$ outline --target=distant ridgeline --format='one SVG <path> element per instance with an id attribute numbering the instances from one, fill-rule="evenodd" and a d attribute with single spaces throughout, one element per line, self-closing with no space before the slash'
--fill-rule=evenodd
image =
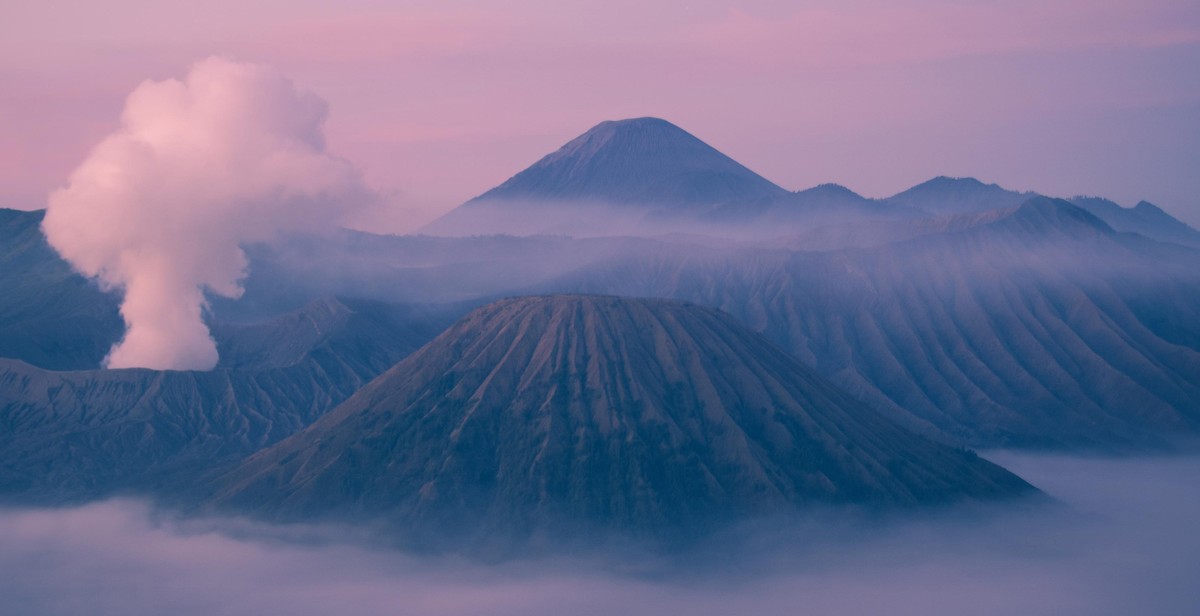
<path id="1" fill-rule="evenodd" d="M 471 200 L 426 227 L 423 232 L 439 236 L 560 234 L 578 236 L 671 234 L 676 233 L 714 234 L 720 237 L 791 243 L 791 248 L 830 248 L 862 243 L 880 243 L 960 226 L 979 213 L 1014 208 L 1038 195 L 1015 192 L 970 178 L 940 177 L 886 199 L 868 199 L 833 183 L 794 193 L 781 188 L 669 122 L 654 117 L 603 122 L 496 187 Z M 1134 232 L 1150 238 L 1200 247 L 1200 233 L 1145 201 L 1130 209 L 1102 199 L 1077 197 L 1072 202 L 1122 232 Z"/>
<path id="2" fill-rule="evenodd" d="M 1035 493 L 1018 478 L 965 452 L 964 446 L 1081 450 L 1160 450 L 1189 446 L 1200 431 L 1200 233 L 1147 202 L 1128 209 L 1100 198 L 1055 199 L 964 179 L 938 178 L 886 199 L 868 199 L 831 183 L 795 193 L 779 187 L 666 121 L 644 118 L 602 123 L 502 184 L 430 224 L 425 235 L 383 236 L 342 230 L 246 247 L 250 264 L 242 298 L 212 300 L 208 320 L 222 359 L 214 372 L 102 370 L 99 364 L 123 332 L 118 296 L 73 273 L 40 234 L 41 212 L 0 211 L 0 498 L 8 502 L 65 502 L 131 491 L 286 521 L 345 516 L 450 532 L 463 542 L 530 541 L 562 528 L 655 534 L 751 516 L 840 505 L 884 509 L 1004 499 Z"/>

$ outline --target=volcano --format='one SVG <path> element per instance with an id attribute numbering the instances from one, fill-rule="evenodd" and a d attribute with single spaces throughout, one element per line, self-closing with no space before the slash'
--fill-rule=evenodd
<path id="1" fill-rule="evenodd" d="M 647 117 L 602 122 L 499 186 L 488 191 L 473 201 L 504 200 L 594 200 L 615 203 L 660 204 L 679 206 L 703 205 L 730 200 L 782 196 L 785 191 L 667 120 Z"/>
<path id="2" fill-rule="evenodd" d="M 648 117 L 602 122 L 498 186 L 459 207 L 427 226 L 424 231 L 436 235 L 549 232 L 560 230 L 575 234 L 583 228 L 610 223 L 613 216 L 641 222 L 639 216 L 650 212 L 658 216 L 691 216 L 728 203 L 778 199 L 789 193 L 667 120 Z"/>
<path id="3" fill-rule="evenodd" d="M 307 429 L 255 455 L 217 480 L 216 504 L 277 521 L 348 517 L 382 519 L 411 533 L 522 537 L 582 528 L 627 532 L 673 532 L 727 520 L 798 511 L 820 505 L 851 505 L 882 509 L 1007 498 L 1037 493 L 1021 479 L 965 450 L 940 444 L 906 430 L 850 396 L 723 312 L 686 303 L 596 296 L 545 296 L 502 300 L 476 310 L 413 355 L 393 367 Z"/>

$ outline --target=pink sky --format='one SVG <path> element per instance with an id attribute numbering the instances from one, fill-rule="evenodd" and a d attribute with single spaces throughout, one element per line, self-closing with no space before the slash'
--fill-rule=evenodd
<path id="1" fill-rule="evenodd" d="M 190 64 L 214 53 L 272 65 L 329 101 L 329 149 L 363 167 L 369 181 L 389 197 L 390 210 L 364 223 L 380 231 L 404 231 L 493 186 L 600 120 L 649 115 L 667 118 L 786 188 L 798 189 L 832 180 L 870 196 L 886 196 L 937 175 L 969 175 L 1014 188 L 1060 195 L 1099 194 L 1129 206 L 1143 198 L 1157 203 L 1194 225 L 1200 225 L 1200 3 L 1193 0 L 922 0 L 764 1 L 736 3 L 711 1 L 499 2 L 249 0 L 172 3 L 150 0 L 9 0 L 0 5 L 0 206 L 43 208 L 46 196 L 117 122 L 124 97 L 143 80 L 183 76 Z"/>

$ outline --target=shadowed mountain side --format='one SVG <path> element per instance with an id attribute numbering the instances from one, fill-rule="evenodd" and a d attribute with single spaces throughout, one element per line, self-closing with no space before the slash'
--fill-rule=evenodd
<path id="1" fill-rule="evenodd" d="M 737 238 L 765 246 L 810 250 L 820 250 L 877 245 L 929 232 L 928 227 L 937 221 L 925 211 L 885 201 L 865 198 L 840 185 L 826 184 L 782 196 L 725 204 L 697 218 L 696 232 Z"/>
<path id="2" fill-rule="evenodd" d="M 953 178 L 942 176 L 923 183 L 884 200 L 889 203 L 919 209 L 937 215 L 957 214 L 1015 207 L 1038 195 L 1028 192 L 1024 193 L 1007 190 L 995 184 L 985 184 L 974 178 Z"/>
<path id="3" fill-rule="evenodd" d="M 249 263 L 244 295 L 237 299 L 210 296 L 209 324 L 222 356 L 222 367 L 246 367 L 241 363 L 231 364 L 231 353 L 242 353 L 226 335 L 238 331 L 236 346 L 248 343 L 243 338 L 253 330 L 238 329 L 232 323 L 251 322 L 258 328 L 261 321 L 298 310 L 291 318 L 308 321 L 326 331 L 338 321 L 335 312 L 322 316 L 317 308 L 328 296 L 365 297 L 388 302 L 442 303 L 465 302 L 455 317 L 476 306 L 468 303 L 543 281 L 588 263 L 628 253 L 649 240 L 618 238 L 573 241 L 563 237 L 514 238 L 500 236 L 456 239 L 415 236 L 399 237 L 338 230 L 328 234 L 280 238 L 276 243 L 246 246 Z M 95 370 L 125 330 L 118 310 L 120 293 L 102 293 L 96 285 L 78 274 L 48 245 L 39 227 L 44 213 L 0 209 L 0 328 L 0 357 L 15 359 L 49 370 Z M 280 340 L 284 348 L 262 351 L 294 358 L 304 351 L 296 339 Z M 356 308 L 360 318 L 371 312 L 362 302 Z M 308 340 L 309 334 L 296 330 L 289 333 Z"/>
<path id="4" fill-rule="evenodd" d="M 706 214 L 704 218 L 727 224 L 742 225 L 774 225 L 821 224 L 832 222 L 849 222 L 857 220 L 902 220 L 928 217 L 927 213 L 919 209 L 863 197 L 845 187 L 835 184 L 824 184 L 812 188 L 784 195 L 723 205 Z"/>
<path id="5" fill-rule="evenodd" d="M 1175 435 L 1196 434 L 1200 421 L 1200 252 L 1116 233 L 1098 219 L 1061 200 L 1036 199 L 1000 219 L 961 232 L 936 234 L 875 249 L 822 253 L 751 250 L 693 251 L 670 248 L 587 268 L 539 290 L 670 297 L 722 308 L 790 351 L 854 395 L 893 412 L 908 414 L 976 445 L 1062 447 L 1160 446 Z"/>
<path id="6" fill-rule="evenodd" d="M 141 369 L 51 372 L 12 360 L 0 360 L 0 491 L 6 500 L 52 502 L 88 498 L 123 489 L 148 489 L 175 481 L 186 483 L 214 465 L 247 455 L 298 430 L 353 393 L 366 382 L 432 338 L 454 318 L 428 309 L 331 299 L 266 324 L 238 326 L 235 336 L 223 337 L 223 363 L 240 367 L 206 372 L 145 370 Z M 333 314 L 338 321 L 329 332 L 305 333 L 318 322 L 316 316 Z"/>
<path id="7" fill-rule="evenodd" d="M 776 245 L 786 241 L 812 250 L 876 244 L 903 239 L 926 232 L 938 219 L 924 211 L 884 201 L 867 199 L 837 185 L 824 185 L 800 192 L 726 202 L 708 209 L 678 210 L 650 205 L 639 207 L 609 203 L 595 198 L 570 201 L 509 200 L 472 208 L 462 207 L 446 215 L 430 233 L 448 236 L 502 234 L 521 236 L 556 235 L 584 238 L 620 236 L 658 238 L 686 235 L 738 242 Z"/>
<path id="8" fill-rule="evenodd" d="M 220 355 L 219 369 L 258 370 L 289 367 L 316 355 L 333 358 L 360 374 L 376 374 L 397 361 L 397 354 L 406 355 L 433 338 L 473 306 L 452 304 L 446 305 L 395 304 L 372 300 L 326 297 L 311 302 L 300 309 L 264 322 L 245 324 L 217 323 L 212 326 Z"/>
<path id="9" fill-rule="evenodd" d="M 84 369 L 97 367 L 123 332 L 124 326 L 118 311 L 119 295 L 101 292 L 96 285 L 73 271 L 48 244 L 40 229 L 44 211 L 23 211 L 0 209 L 0 357 L 16 358 L 49 369 Z"/>
<path id="10" fill-rule="evenodd" d="M 985 184 L 973 178 L 958 178 L 938 177 L 882 201 L 889 204 L 922 210 L 941 217 L 1011 209 L 1039 195 L 1035 193 L 1010 191 L 994 184 Z M 1176 243 L 1200 248 L 1200 233 L 1152 204 L 1143 201 L 1131 208 L 1124 208 L 1109 200 L 1091 197 L 1073 197 L 1069 202 L 1103 221 L 1117 231 L 1135 233 L 1159 241 Z"/>
<path id="11" fill-rule="evenodd" d="M 903 429 L 847 395 L 779 349 L 718 311 L 682 303 L 589 296 L 553 296 L 505 299 L 476 310 L 412 356 L 395 366 L 306 430 L 254 456 L 217 482 L 216 504 L 278 521 L 319 517 L 381 518 L 413 535 L 430 532 L 478 541 L 549 536 L 556 525 L 625 531 L 674 532 L 701 523 L 748 515 L 786 512 L 820 504 L 850 504 L 886 508 L 1005 498 L 1036 493 L 1027 483 L 970 452 L 941 445 Z"/>
<path id="12" fill-rule="evenodd" d="M 397 274 L 404 269 L 393 264 L 406 264 L 429 277 L 429 260 L 477 262 L 482 269 L 487 254 L 506 252 L 503 238 L 477 242 L 472 248 L 460 247 L 439 250 L 416 238 L 408 240 L 343 232 L 332 236 L 285 240 L 275 247 L 261 245 L 250 247 L 252 279 L 242 300 L 215 298 L 209 324 L 218 345 L 222 368 L 279 367 L 295 363 L 318 342 L 329 337 L 383 329 L 397 332 L 431 318 L 441 325 L 435 332 L 419 334 L 415 349 L 471 307 L 426 307 L 330 298 L 335 293 L 349 291 L 378 293 L 384 286 L 366 272 L 386 270 L 392 275 L 391 283 L 402 288 L 413 281 Z M 91 370 L 97 367 L 125 331 L 119 312 L 120 293 L 106 293 L 77 273 L 48 245 L 39 227 L 44 213 L 0 209 L 0 312 L 0 357 L 16 359 L 47 370 Z M 326 262 L 319 267 L 294 257 L 287 248 L 300 252 L 314 250 L 323 253 L 308 260 Z M 509 247 L 514 259 L 530 251 Z M 345 348 L 340 353 L 351 362 L 355 354 Z M 410 297 L 421 294 L 417 292 L 382 294 Z M 247 325 L 230 324 L 229 319 L 253 321 Z M 443 294 L 455 299 L 475 292 Z M 543 248 L 543 244 L 530 239 L 522 243 Z M 535 263 L 544 252 L 524 259 Z M 350 316 L 355 328 L 343 328 Z M 481 281 L 482 291 L 495 291 Z M 256 320 L 275 319 L 271 326 Z"/>
<path id="13" fill-rule="evenodd" d="M 1144 201 L 1131 208 L 1126 208 L 1106 199 L 1090 197 L 1074 197 L 1070 201 L 1075 205 L 1104 220 L 1117 231 L 1136 233 L 1160 241 L 1173 242 L 1194 247 L 1200 247 L 1200 232 L 1166 213 L 1154 205 Z"/>

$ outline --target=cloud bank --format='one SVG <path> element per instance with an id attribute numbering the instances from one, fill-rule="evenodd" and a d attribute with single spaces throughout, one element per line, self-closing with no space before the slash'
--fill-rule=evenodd
<path id="1" fill-rule="evenodd" d="M 180 522 L 132 502 L 107 502 L 72 509 L 0 511 L 0 612 L 34 616 L 57 614 L 188 615 L 326 614 L 395 615 L 688 614 L 697 616 L 735 614 L 940 614 L 1193 615 L 1200 612 L 1200 535 L 1193 530 L 1200 508 L 1194 479 L 1200 475 L 1200 459 L 1105 460 L 1001 454 L 995 457 L 1066 503 L 1073 511 L 1014 512 L 995 518 L 937 518 L 871 529 L 812 527 L 785 543 L 765 533 L 742 544 L 734 558 L 724 551 L 705 552 L 712 565 L 680 571 L 630 560 L 623 572 L 584 561 L 529 562 L 490 566 L 420 558 L 333 541 L 311 528 L 304 537 L 234 521 Z"/>
<path id="2" fill-rule="evenodd" d="M 328 229 L 372 198 L 356 167 L 327 153 L 323 132 L 326 104 L 268 67 L 213 57 L 194 64 L 185 80 L 146 81 L 127 98 L 119 129 L 104 139 L 71 175 L 68 184 L 50 195 L 43 228 L 51 245 L 80 272 L 124 293 L 121 313 L 128 327 L 123 340 L 114 346 L 105 362 L 109 368 L 142 367 L 161 369 L 211 369 L 217 362 L 217 350 L 203 319 L 206 290 L 227 297 L 239 297 L 247 261 L 240 245 L 269 240 L 281 232 Z"/>

